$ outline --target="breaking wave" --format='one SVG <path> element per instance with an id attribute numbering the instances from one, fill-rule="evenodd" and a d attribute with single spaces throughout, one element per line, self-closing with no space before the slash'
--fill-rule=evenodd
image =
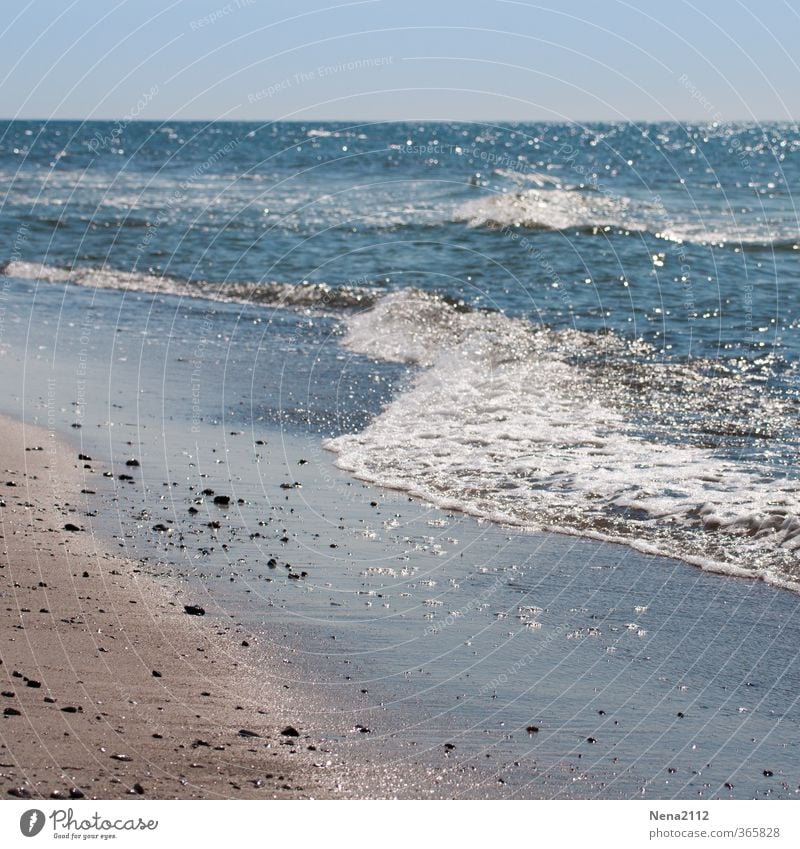
<path id="1" fill-rule="evenodd" d="M 278 282 L 235 282 L 215 283 L 204 281 L 188 281 L 170 277 L 133 272 L 124 272 L 106 268 L 79 268 L 67 269 L 36 263 L 21 261 L 11 261 L 2 268 L 2 273 L 7 276 L 56 283 L 68 283 L 82 287 L 99 288 L 207 299 L 224 302 L 340 310 L 350 309 L 372 305 L 376 298 L 376 292 L 368 287 L 346 286 L 336 287 L 321 283 L 302 282 L 297 284 Z"/>
<path id="2" fill-rule="evenodd" d="M 750 218 L 738 220 L 734 214 L 726 214 L 718 209 L 714 211 L 684 210 L 679 214 L 669 211 L 659 199 L 643 200 L 596 190 L 589 186 L 565 186 L 537 181 L 535 188 L 519 188 L 475 199 L 462 204 L 455 213 L 454 220 L 475 228 L 501 229 L 514 228 L 549 231 L 575 231 L 586 234 L 646 234 L 672 242 L 689 242 L 705 245 L 728 245 L 751 250 L 769 248 L 781 251 L 800 249 L 797 222 L 771 222 Z"/>
<path id="3" fill-rule="evenodd" d="M 627 544 L 645 552 L 676 556 L 708 569 L 799 587 L 800 500 L 795 482 L 770 463 L 683 438 L 674 428 L 643 435 L 631 403 L 632 387 L 639 381 L 639 407 L 660 404 L 666 422 L 680 405 L 687 405 L 699 420 L 698 434 L 719 428 L 719 391 L 731 394 L 722 417 L 763 415 L 765 420 L 780 420 L 781 410 L 771 410 L 765 393 L 739 376 L 704 375 L 702 365 L 659 367 L 617 336 L 542 329 L 502 314 L 460 311 L 436 297 L 411 289 L 383 296 L 372 309 L 347 316 L 347 348 L 383 360 L 417 363 L 424 367 L 411 388 L 395 399 L 364 431 L 327 440 L 326 447 L 338 454 L 336 464 L 358 478 L 410 493 L 438 506 L 512 525 L 571 533 Z"/>

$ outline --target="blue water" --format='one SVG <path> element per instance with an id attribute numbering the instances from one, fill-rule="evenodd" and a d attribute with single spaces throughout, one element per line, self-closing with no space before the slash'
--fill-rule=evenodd
<path id="1" fill-rule="evenodd" d="M 362 283 L 383 291 L 409 286 L 442 293 L 558 327 L 615 331 L 628 338 L 643 338 L 670 355 L 750 356 L 765 352 L 797 353 L 798 217 L 791 188 L 798 182 L 800 132 L 786 125 L 518 125 L 506 128 L 464 124 L 307 125 L 99 123 L 0 123 L 0 166 L 3 178 L 2 255 L 59 266 L 100 266 L 218 282 L 320 280 L 335 286 Z M 526 231 L 530 248 L 485 225 L 488 220 Z"/>
<path id="2" fill-rule="evenodd" d="M 800 132 L 793 126 L 635 124 L 485 126 L 473 124 L 266 124 L 12 122 L 0 125 L 0 162 L 4 191 L 0 213 L 0 257 L 10 277 L 291 307 L 315 315 L 340 313 L 329 350 L 331 382 L 346 349 L 384 362 L 425 365 L 429 376 L 411 392 L 397 396 L 391 364 L 383 392 L 337 394 L 333 410 L 322 386 L 306 405 L 275 413 L 328 436 L 363 431 L 362 439 L 330 443 L 341 466 L 359 477 L 501 522 L 601 536 L 736 573 L 745 571 L 783 584 L 796 583 L 800 523 L 794 478 L 797 452 L 798 266 L 800 235 L 792 188 L 798 181 Z M 398 399 L 364 431 L 378 411 L 371 397 Z M 435 429 L 437 463 L 430 464 L 427 428 Z M 470 438 L 462 440 L 465 409 L 472 412 Z M 446 376 L 447 392 L 433 385 Z"/>
<path id="3" fill-rule="evenodd" d="M 499 521 L 593 535 L 684 558 L 703 566 L 795 583 L 800 529 L 793 477 L 797 447 L 798 229 L 792 187 L 797 182 L 800 135 L 791 125 L 521 125 L 502 127 L 462 124 L 131 124 L 11 122 L 0 126 L 0 163 L 5 191 L 0 214 L 0 237 L 7 276 L 292 307 L 320 315 L 343 310 L 344 347 L 383 361 L 422 364 L 447 377 L 448 393 L 422 386 L 392 406 L 358 442 L 331 443 L 341 466 L 359 477 Z M 335 415 L 324 398 L 279 413 L 331 436 L 363 429 L 376 410 L 367 396 L 337 394 Z M 486 374 L 499 401 L 473 408 L 474 434 L 461 441 L 463 412 Z M 424 419 L 437 431 L 438 468 L 427 462 L 428 436 L 412 427 Z M 386 461 L 398 429 L 409 436 L 395 462 Z M 499 411 L 509 426 L 500 434 L 489 425 Z M 474 452 L 499 440 L 509 450 Z M 474 351 L 488 332 L 493 348 Z M 537 465 L 532 456 L 559 457 Z M 290 373 L 301 360 L 288 356 Z M 566 432 L 563 421 L 582 422 Z M 336 355 L 329 378 L 335 386 Z"/>
<path id="4" fill-rule="evenodd" d="M 716 567 L 752 568 L 782 580 L 794 578 L 795 508 L 792 480 L 797 445 L 798 229 L 792 187 L 797 181 L 799 134 L 792 126 L 567 125 L 493 126 L 452 124 L 302 125 L 14 122 L 0 125 L 0 163 L 5 191 L 0 214 L 0 243 L 8 274 L 98 285 L 292 305 L 314 310 L 370 307 L 392 293 L 433 293 L 456 307 L 434 319 L 436 336 L 473 333 L 476 328 L 454 331 L 451 319 L 458 309 L 490 310 L 557 332 L 580 331 L 588 335 L 556 339 L 556 356 L 584 378 L 569 390 L 578 412 L 586 397 L 599 398 L 618 417 L 617 434 L 652 445 L 686 446 L 706 452 L 665 456 L 660 463 L 700 483 L 676 494 L 661 476 L 625 493 L 608 480 L 602 511 L 586 510 L 586 480 L 558 484 L 576 491 L 576 500 L 551 514 L 527 491 L 514 494 L 521 511 L 497 500 L 476 505 L 459 489 L 453 467 L 431 482 L 413 451 L 403 456 L 408 475 L 399 477 L 376 461 L 385 433 L 340 460 L 360 477 L 394 485 L 490 517 L 633 540 Z M 730 529 L 732 537 L 774 535 L 757 549 L 727 553 L 729 540 L 664 540 L 664 515 L 678 516 L 681 529 Z M 630 475 L 637 445 L 608 442 L 610 478 Z M 480 458 L 470 457 L 475 487 L 499 493 L 511 484 Z M 592 422 L 586 431 L 558 439 L 552 428 L 535 441 L 569 451 L 599 438 Z M 473 375 L 467 375 L 438 429 L 447 437 L 440 454 L 460 453 L 447 434 Z M 361 352 L 389 361 L 425 360 L 405 342 L 387 352 L 374 346 Z M 703 492 L 708 475 L 686 471 L 706 466 L 732 497 Z M 384 339 L 403 334 L 392 313 L 370 333 Z M 351 431 L 364 423 L 364 399 L 350 397 Z M 514 454 L 499 456 L 506 469 L 537 446 L 525 444 Z M 509 411 L 541 402 L 521 392 L 518 403 L 506 392 Z M 531 431 L 527 420 L 512 437 L 522 443 Z M 527 386 L 541 374 L 516 374 Z M 509 349 L 493 358 L 523 357 Z"/>
<path id="5" fill-rule="evenodd" d="M 374 735 L 350 735 L 379 759 L 424 752 L 439 765 L 486 763 L 475 779 L 485 793 L 609 796 L 795 795 L 791 730 L 797 719 L 796 595 L 758 583 L 705 574 L 680 561 L 797 590 L 800 501 L 797 496 L 798 228 L 793 199 L 800 133 L 792 126 L 547 125 L 138 124 L 1 123 L 0 345 L 3 409 L 64 431 L 94 456 L 119 463 L 134 452 L 142 457 L 141 479 L 93 483 L 112 510 L 91 520 L 135 558 L 156 557 L 205 591 L 205 606 L 263 631 L 293 658 L 285 679 L 294 689 L 309 685 L 340 712 L 330 725 L 369 723 Z M 186 511 L 207 485 L 243 497 L 217 534 Z M 283 559 L 310 573 L 305 581 L 286 580 Z M 174 523 L 174 535 L 152 532 L 155 519 Z M 443 761 L 446 740 L 458 748 Z"/>

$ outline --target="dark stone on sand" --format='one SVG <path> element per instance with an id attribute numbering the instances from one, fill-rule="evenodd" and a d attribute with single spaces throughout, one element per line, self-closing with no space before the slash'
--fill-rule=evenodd
<path id="1" fill-rule="evenodd" d="M 225 495 L 219 495 L 214 497 L 213 502 L 215 505 L 222 506 L 226 506 L 230 504 L 230 497 Z"/>
<path id="2" fill-rule="evenodd" d="M 157 678 L 161 678 L 162 674 L 158 671 L 156 670 L 152 670 L 152 677 Z"/>
<path id="3" fill-rule="evenodd" d="M 766 777 L 773 777 L 774 773 L 772 770 L 766 769 L 764 770 L 763 771 L 763 775 Z"/>
<path id="4" fill-rule="evenodd" d="M 733 784 L 729 782 L 725 782 L 724 787 L 729 790 L 735 789 Z"/>
<path id="5" fill-rule="evenodd" d="M 37 688 L 37 689 L 41 687 L 41 682 L 32 679 L 28 679 L 26 682 L 26 686 L 32 688 Z"/>
<path id="6" fill-rule="evenodd" d="M 25 787 L 19 786 L 21 787 L 11 788 L 6 792 L 11 796 L 17 798 L 22 798 L 26 799 L 31 797 L 29 790 Z"/>
<path id="7" fill-rule="evenodd" d="M 257 733 L 247 729 L 240 729 L 238 732 L 239 736 L 247 738 L 256 738 L 261 736 Z"/>
<path id="8" fill-rule="evenodd" d="M 188 508 L 188 512 L 193 515 L 198 513 L 199 512 L 195 507 L 191 506 Z"/>
<path id="9" fill-rule="evenodd" d="M 684 718 L 685 716 L 686 715 L 682 712 L 681 711 L 677 712 L 677 717 L 680 718 Z"/>
<path id="10" fill-rule="evenodd" d="M 299 731 L 294 727 L 288 724 L 281 732 L 282 735 L 288 737 L 299 737 L 300 735 Z"/>
<path id="11" fill-rule="evenodd" d="M 85 795 L 79 788 L 75 787 L 69 791 L 69 797 L 72 799 L 81 799 L 85 797 Z"/>
<path id="12" fill-rule="evenodd" d="M 250 645 L 248 641 L 244 640 L 241 642 L 241 646 L 244 647 L 249 647 Z"/>
<path id="13" fill-rule="evenodd" d="M 451 751 L 455 749 L 456 748 L 455 744 L 449 743 L 445 743 L 444 746 L 445 751 Z"/>
<path id="14" fill-rule="evenodd" d="M 20 716 L 21 712 L 15 708 L 7 707 L 3 711 L 3 716 Z"/>
<path id="15" fill-rule="evenodd" d="M 268 568 L 269 568 L 273 569 L 277 567 L 277 562 L 274 558 L 270 558 L 267 563 Z"/>
<path id="16" fill-rule="evenodd" d="M 90 494 L 94 495 L 96 491 L 89 489 L 82 489 L 81 492 L 83 494 Z M 59 791 L 55 791 L 53 792 L 57 792 Z"/>
<path id="17" fill-rule="evenodd" d="M 81 530 L 79 527 L 72 523 L 66 523 L 64 526 L 64 530 L 71 532 L 78 532 Z"/>
<path id="18" fill-rule="evenodd" d="M 133 476 L 127 474 L 121 473 L 117 476 L 120 481 L 132 481 L 134 480 Z"/>
<path id="19" fill-rule="evenodd" d="M 129 467 L 138 467 L 140 466 L 140 462 L 136 459 L 132 458 L 126 461 L 126 466 Z"/>
<path id="20" fill-rule="evenodd" d="M 144 787 L 138 782 L 134 784 L 132 789 L 135 794 L 140 795 L 144 795 L 145 791 Z"/>
<path id="21" fill-rule="evenodd" d="M 184 610 L 186 614 L 194 616 L 205 616 L 205 609 L 198 605 L 184 605 Z"/>
<path id="22" fill-rule="evenodd" d="M 50 798 L 55 800 L 62 799 L 64 798 L 64 794 L 59 790 L 55 790 L 50 793 Z"/>
<path id="23" fill-rule="evenodd" d="M 91 461 L 92 457 L 88 455 L 81 453 L 78 454 L 78 459 L 84 461 Z"/>
<path id="24" fill-rule="evenodd" d="M 527 733 L 531 735 L 539 732 L 539 727 L 534 725 L 529 725 L 526 729 Z"/>
<path id="25" fill-rule="evenodd" d="M 593 737 L 587 737 L 587 743 L 594 744 L 597 742 L 595 738 Z"/>
<path id="26" fill-rule="evenodd" d="M 80 712 L 82 712 L 82 708 L 73 706 L 66 706 L 61 708 L 61 712 L 73 714 Z"/>
<path id="27" fill-rule="evenodd" d="M 202 495 L 206 496 L 210 496 L 214 495 L 214 490 L 209 488 L 205 488 L 207 489 L 202 490 Z"/>

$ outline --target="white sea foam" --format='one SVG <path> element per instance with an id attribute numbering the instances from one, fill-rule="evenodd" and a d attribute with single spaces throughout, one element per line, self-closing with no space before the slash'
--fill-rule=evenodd
<path id="1" fill-rule="evenodd" d="M 363 432 L 331 439 L 325 446 L 338 453 L 336 464 L 360 478 L 411 493 L 434 504 L 500 522 L 534 528 L 549 528 L 628 543 L 646 552 L 674 554 L 708 568 L 777 580 L 792 580 L 800 541 L 800 502 L 794 482 L 774 475 L 768 466 L 749 465 L 688 443 L 655 441 L 637 436 L 624 410 L 608 403 L 586 372 L 571 361 L 571 354 L 580 347 L 621 345 L 618 339 L 535 330 L 530 324 L 495 313 L 464 312 L 430 295 L 407 290 L 385 296 L 371 310 L 350 315 L 345 343 L 352 350 L 377 358 L 417 363 L 425 367 L 409 390 L 399 396 Z"/>
<path id="2" fill-rule="evenodd" d="M 125 272 L 107 268 L 82 268 L 65 269 L 44 264 L 21 261 L 11 261 L 1 271 L 7 276 L 56 283 L 69 283 L 84 287 L 112 289 L 195 298 L 237 303 L 256 303 L 290 307 L 314 307 L 320 309 L 342 309 L 366 306 L 374 302 L 375 292 L 367 287 L 348 286 L 335 287 L 322 283 L 305 282 L 297 284 L 278 282 L 249 283 L 243 282 L 212 283 L 205 281 L 188 281 L 170 277 L 143 273 Z"/>
<path id="3" fill-rule="evenodd" d="M 606 227 L 634 231 L 645 231 L 650 226 L 646 213 L 647 209 L 623 196 L 606 196 L 601 194 L 558 188 L 538 188 L 503 193 L 467 202 L 457 211 L 456 220 L 465 221 L 469 226 L 522 227 L 533 229 L 558 230 L 598 228 L 602 229 Z"/>
<path id="4" fill-rule="evenodd" d="M 469 227 L 520 228 L 538 230 L 640 233 L 648 233 L 668 241 L 718 245 L 727 244 L 791 246 L 798 242 L 796 222 L 773 222 L 727 213 L 724 209 L 671 211 L 658 199 L 638 199 L 589 187 L 565 186 L 553 181 L 544 182 L 539 175 L 533 175 L 536 188 L 515 188 L 509 191 L 484 196 L 464 203 L 455 211 L 455 220 L 467 223 Z M 514 184 L 521 180 L 514 174 Z"/>

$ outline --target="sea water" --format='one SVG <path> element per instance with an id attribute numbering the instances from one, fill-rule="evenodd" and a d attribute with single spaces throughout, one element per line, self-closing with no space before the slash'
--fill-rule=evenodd
<path id="1" fill-rule="evenodd" d="M 140 479 L 119 483 L 112 520 L 95 519 L 134 556 L 157 552 L 253 628 L 289 630 L 298 674 L 288 676 L 348 707 L 330 728 L 348 728 L 364 750 L 396 738 L 397 754 L 503 764 L 472 782 L 493 796 L 501 785 L 519 793 L 610 795 L 705 793 L 792 794 L 788 727 L 796 713 L 795 619 L 799 520 L 795 478 L 797 423 L 797 225 L 792 196 L 800 137 L 791 126 L 338 124 L 100 124 L 12 122 L 1 127 L 3 276 L 0 346 L 22 370 L 4 373 L 8 411 L 26 410 L 118 463 L 131 454 L 146 454 Z M 219 518 L 200 494 L 208 485 L 243 502 Z M 769 785 L 762 770 L 783 765 L 784 783 Z M 168 535 L 152 529 L 166 515 L 175 529 Z M 717 572 L 761 582 L 719 578 L 685 564 Z"/>

